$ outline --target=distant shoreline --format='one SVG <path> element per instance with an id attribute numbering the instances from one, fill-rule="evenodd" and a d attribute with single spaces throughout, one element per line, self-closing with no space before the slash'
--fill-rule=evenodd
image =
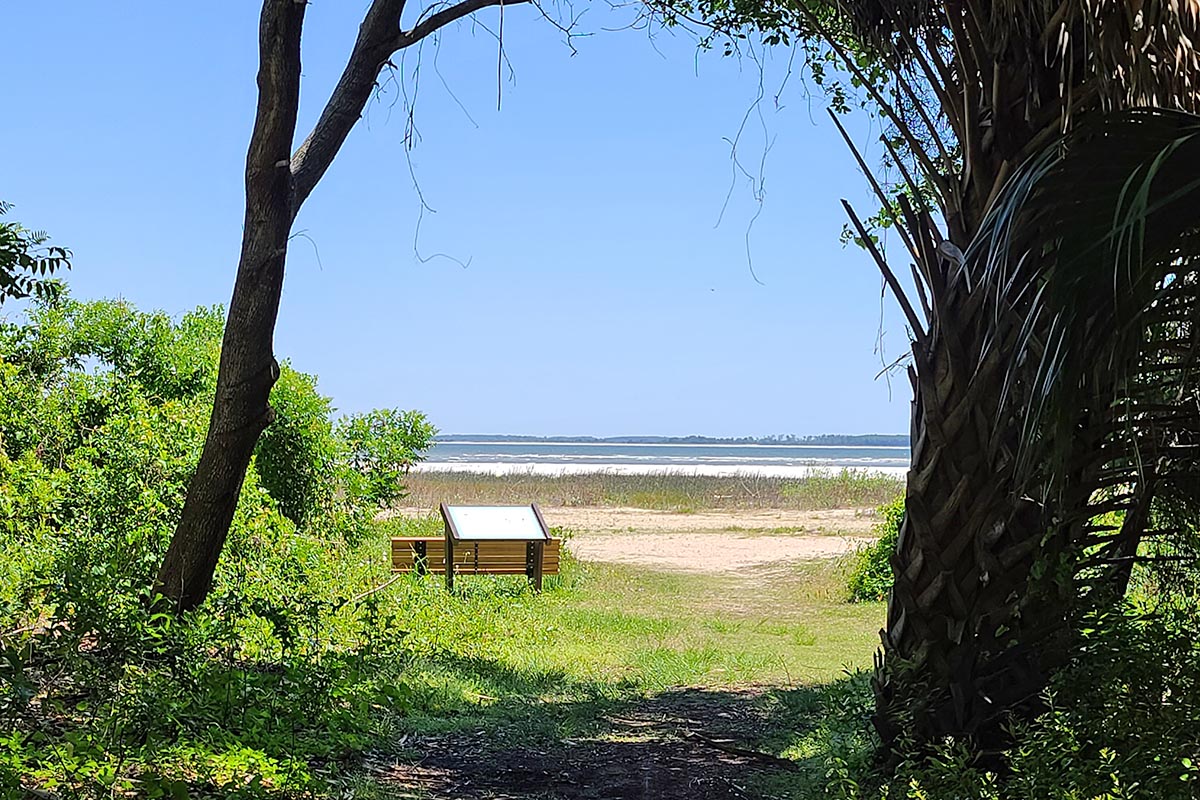
<path id="1" fill-rule="evenodd" d="M 512 434 L 443 434 L 436 437 L 437 443 L 456 444 L 560 444 L 583 445 L 587 444 L 610 445 L 782 446 L 787 447 L 867 447 L 908 448 L 910 444 L 909 436 L 901 434 L 828 434 L 807 436 L 725 437 L 691 436 L 619 436 L 607 437 L 585 436 L 535 436 Z"/>
<path id="2" fill-rule="evenodd" d="M 560 439 L 531 440 L 521 439 L 487 440 L 450 439 L 438 438 L 433 444 L 505 446 L 517 446 L 534 444 L 542 446 L 599 447 L 618 445 L 633 447 L 660 447 L 665 446 L 703 448 L 772 448 L 803 449 L 837 449 L 908 450 L 910 445 L 877 445 L 865 444 L 833 445 L 808 443 L 716 441 L 708 443 L 678 440 L 658 442 L 603 440 L 591 440 L 579 441 Z"/>
<path id="3" fill-rule="evenodd" d="M 844 472 L 859 475 L 880 475 L 902 477 L 908 472 L 909 467 L 880 466 L 832 467 L 828 465 L 672 465 L 650 464 L 556 464 L 534 463 L 454 462 L 424 462 L 415 466 L 413 471 L 466 473 L 493 476 L 530 475 L 552 477 L 572 475 L 653 475 L 723 477 L 769 477 L 802 479 L 817 476 L 835 476 Z"/>

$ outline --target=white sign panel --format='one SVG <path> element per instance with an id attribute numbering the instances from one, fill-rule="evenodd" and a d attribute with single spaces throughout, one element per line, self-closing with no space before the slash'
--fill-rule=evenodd
<path id="1" fill-rule="evenodd" d="M 461 541 L 484 540 L 511 540 L 534 541 L 547 539 L 547 534 L 532 506 L 448 506 L 444 507 L 454 537 Z"/>

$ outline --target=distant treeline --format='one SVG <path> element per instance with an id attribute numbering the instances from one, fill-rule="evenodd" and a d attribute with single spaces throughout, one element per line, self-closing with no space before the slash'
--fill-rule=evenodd
<path id="1" fill-rule="evenodd" d="M 720 437 L 698 436 L 669 437 L 665 436 L 625 436 L 605 437 L 583 436 L 536 436 L 501 434 L 442 434 L 437 437 L 437 442 L 529 443 L 661 444 L 790 445 L 902 447 L 909 447 L 909 436 L 899 434 L 863 434 L 859 435 L 829 434 L 810 436 L 799 436 L 791 434 L 756 437 Z"/>

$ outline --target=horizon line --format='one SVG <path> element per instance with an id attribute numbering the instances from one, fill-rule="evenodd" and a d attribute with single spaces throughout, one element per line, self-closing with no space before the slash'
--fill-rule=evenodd
<path id="1" fill-rule="evenodd" d="M 630 439 L 635 438 L 686 439 L 695 438 L 729 440 L 747 439 L 756 441 L 776 439 L 780 437 L 793 437 L 797 439 L 812 439 L 837 437 L 854 438 L 878 437 L 897 438 L 912 438 L 909 433 L 883 433 L 879 432 L 863 433 L 782 434 L 752 435 L 735 435 L 723 436 L 704 434 L 671 435 L 667 434 L 621 434 L 607 435 L 585 434 L 560 434 L 546 435 L 514 433 L 486 433 L 474 432 L 468 433 L 449 432 L 436 434 L 435 439 L 441 436 L 462 437 L 500 437 L 551 440 L 574 439 Z"/>

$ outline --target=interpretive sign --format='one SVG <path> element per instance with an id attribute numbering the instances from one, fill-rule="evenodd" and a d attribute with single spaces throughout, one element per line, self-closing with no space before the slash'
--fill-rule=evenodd
<path id="1" fill-rule="evenodd" d="M 483 506 L 449 505 L 442 503 L 440 509 L 445 525 L 445 571 L 447 588 L 452 590 L 455 570 L 477 574 L 526 574 L 537 590 L 541 591 L 546 544 L 552 537 L 536 504 L 525 506 Z"/>
<path id="2" fill-rule="evenodd" d="M 442 504 L 442 512 L 450 533 L 456 541 L 500 540 L 530 541 L 545 540 L 551 537 L 535 506 L 453 506 Z"/>

